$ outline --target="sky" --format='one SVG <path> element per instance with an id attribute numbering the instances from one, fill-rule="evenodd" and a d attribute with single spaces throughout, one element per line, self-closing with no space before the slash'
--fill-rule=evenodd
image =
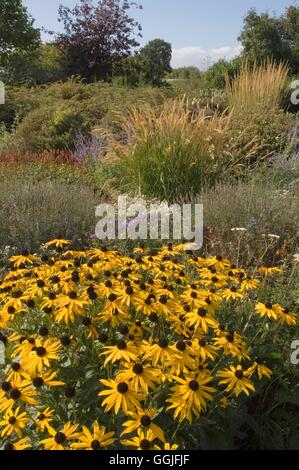
<path id="1" fill-rule="evenodd" d="M 192 65 L 204 69 L 212 63 L 222 58 L 229 60 L 240 53 L 241 47 L 237 40 L 239 34 L 242 29 L 243 18 L 252 6 L 259 12 L 267 11 L 279 15 L 284 12 L 286 8 L 292 4 L 298 6 L 298 0 L 189 0 L 138 0 L 144 6 L 142 11 L 132 10 L 132 14 L 141 23 L 143 30 L 143 37 L 140 41 L 142 45 L 155 38 L 161 38 L 171 43 L 173 48 L 172 67 L 179 67 Z M 71 7 L 76 4 L 78 0 L 22 0 L 36 21 L 34 25 L 58 32 L 62 31 L 63 27 L 57 20 L 57 12 L 60 4 Z M 43 39 L 48 40 L 48 36 L 43 33 Z"/>

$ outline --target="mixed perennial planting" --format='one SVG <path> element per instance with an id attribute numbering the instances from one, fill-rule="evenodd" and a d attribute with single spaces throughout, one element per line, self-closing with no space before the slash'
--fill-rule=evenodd
<path id="1" fill-rule="evenodd" d="M 259 302 L 255 293 L 258 286 L 279 273 L 279 269 L 263 268 L 251 275 L 220 256 L 204 258 L 184 250 L 184 245 L 167 245 L 158 251 L 142 247 L 134 249 L 130 255 L 106 248 L 92 248 L 85 251 L 72 251 L 67 240 L 53 240 L 47 244 L 47 251 L 40 255 L 25 252 L 10 259 L 11 269 L 3 275 L 0 285 L 0 341 L 4 344 L 5 358 L 1 366 L 0 395 L 0 425 L 1 447 L 8 450 L 38 449 L 55 450 L 81 449 L 94 450 L 110 448 L 161 449 L 185 448 L 183 429 L 186 435 L 214 408 L 225 410 L 242 398 L 254 394 L 257 382 L 271 379 L 271 367 L 256 353 L 262 342 L 264 329 L 290 327 L 297 322 L 296 315 L 284 306 L 271 302 Z M 250 308 L 240 311 L 239 304 L 248 304 Z"/>

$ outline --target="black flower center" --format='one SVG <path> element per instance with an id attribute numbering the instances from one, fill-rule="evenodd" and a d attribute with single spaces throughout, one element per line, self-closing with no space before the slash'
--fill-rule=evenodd
<path id="1" fill-rule="evenodd" d="M 76 292 L 75 291 L 71 291 L 69 294 L 69 298 L 72 300 L 78 299 L 77 298 L 78 296 Z"/>
<path id="2" fill-rule="evenodd" d="M 39 357 L 43 357 L 45 356 L 47 352 L 45 348 L 43 347 L 39 347 L 36 349 L 36 353 Z"/>
<path id="3" fill-rule="evenodd" d="M 129 333 L 129 329 L 127 325 L 121 325 L 119 328 L 119 332 L 123 335 L 127 335 Z"/>
<path id="4" fill-rule="evenodd" d="M 3 382 L 1 386 L 1 389 L 5 392 L 9 392 L 7 391 L 11 390 L 12 387 L 10 382 Z"/>
<path id="5" fill-rule="evenodd" d="M 109 301 L 114 302 L 117 298 L 117 296 L 113 293 L 111 293 L 108 298 Z"/>
<path id="6" fill-rule="evenodd" d="M 21 397 L 21 393 L 19 389 L 15 388 L 11 390 L 10 395 L 13 400 L 17 400 Z"/>
<path id="7" fill-rule="evenodd" d="M 180 351 L 184 351 L 186 348 L 186 344 L 183 340 L 179 340 L 176 344 L 176 348 Z"/>
<path id="8" fill-rule="evenodd" d="M 75 396 L 76 392 L 75 388 L 71 386 L 66 388 L 64 393 L 67 398 L 71 398 Z"/>
<path id="9" fill-rule="evenodd" d="M 199 390 L 199 383 L 195 380 L 193 380 L 189 382 L 189 387 L 192 391 L 196 391 Z"/>
<path id="10" fill-rule="evenodd" d="M 66 439 L 66 435 L 62 432 L 57 432 L 54 438 L 56 443 L 58 444 L 62 444 Z"/>
<path id="11" fill-rule="evenodd" d="M 4 450 L 8 451 L 12 451 L 14 450 L 14 446 L 12 442 L 8 441 L 10 442 L 7 442 L 4 446 Z"/>
<path id="12" fill-rule="evenodd" d="M 120 394 L 124 394 L 127 393 L 128 389 L 128 387 L 127 383 L 123 382 L 120 382 L 117 386 L 117 390 Z"/>
<path id="13" fill-rule="evenodd" d="M 14 425 L 15 424 L 17 420 L 16 421 L 16 417 L 12 416 L 11 416 L 8 421 L 10 423 L 8 424 Z"/>
<path id="14" fill-rule="evenodd" d="M 127 347 L 127 345 L 126 341 L 122 339 L 123 340 L 118 341 L 116 345 L 117 347 L 117 349 L 121 350 L 125 350 Z"/>
<path id="15" fill-rule="evenodd" d="M 151 444 L 149 440 L 145 439 L 141 440 L 140 444 L 140 448 L 143 450 L 149 450 L 151 448 Z"/>
<path id="16" fill-rule="evenodd" d="M 97 440 L 93 440 L 90 445 L 93 451 L 94 450 L 99 450 L 101 447 L 101 445 L 99 441 Z"/>
<path id="17" fill-rule="evenodd" d="M 166 349 L 168 347 L 168 343 L 167 339 L 163 338 L 161 338 L 158 342 L 158 346 L 162 349 Z"/>
<path id="18" fill-rule="evenodd" d="M 42 387 L 44 385 L 44 381 L 43 378 L 39 377 L 35 377 L 32 382 L 35 387 L 38 388 Z"/>
<path id="19" fill-rule="evenodd" d="M 150 312 L 149 318 L 151 322 L 156 322 L 158 321 L 158 317 L 157 313 L 153 312 L 151 314 Z"/>
<path id="20" fill-rule="evenodd" d="M 235 373 L 235 377 L 240 380 L 243 378 L 243 371 L 241 370 L 237 370 Z"/>
<path id="21" fill-rule="evenodd" d="M 50 333 L 49 332 L 48 328 L 43 326 L 43 328 L 42 326 L 39 330 L 39 334 L 42 336 L 46 336 Z"/>
<path id="22" fill-rule="evenodd" d="M 198 315 L 203 318 L 206 317 L 207 313 L 206 309 L 202 308 L 199 308 L 198 311 Z"/>
<path id="23" fill-rule="evenodd" d="M 138 363 L 139 364 L 136 364 L 134 365 L 132 371 L 133 369 L 133 371 L 136 375 L 140 375 L 142 374 L 144 369 L 142 365 Z"/>
<path id="24" fill-rule="evenodd" d="M 65 336 L 61 337 L 60 341 L 63 346 L 67 346 L 71 344 L 71 338 L 68 336 Z"/>
<path id="25" fill-rule="evenodd" d="M 103 333 L 100 333 L 98 337 L 99 341 L 104 344 L 105 343 L 107 342 L 108 338 L 107 334 Z"/>
<path id="26" fill-rule="evenodd" d="M 149 427 L 151 424 L 151 418 L 147 415 L 143 415 L 145 416 L 142 416 L 140 421 L 142 425 L 142 426 Z"/>

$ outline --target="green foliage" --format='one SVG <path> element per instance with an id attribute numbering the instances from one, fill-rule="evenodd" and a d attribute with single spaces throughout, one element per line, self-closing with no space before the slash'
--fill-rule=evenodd
<path id="1" fill-rule="evenodd" d="M 291 6 L 286 10 L 285 14 L 279 17 L 271 16 L 267 13 L 258 14 L 255 9 L 250 9 L 244 20 L 244 26 L 239 38 L 244 49 L 243 52 L 244 57 L 248 59 L 253 63 L 261 63 L 267 59 L 270 58 L 278 62 L 283 61 L 288 62 L 293 73 L 297 73 L 299 69 L 299 61 L 298 57 L 299 45 L 299 7 Z"/>
<path id="2" fill-rule="evenodd" d="M 174 69 L 167 76 L 168 79 L 181 79 L 185 80 L 192 79 L 198 79 L 201 77 L 201 73 L 199 69 L 198 68 L 193 66 L 188 66 L 190 67 L 182 67 Z"/>
<path id="3" fill-rule="evenodd" d="M 53 43 L 40 44 L 40 46 L 33 51 L 18 53 L 20 54 L 15 54 L 8 60 L 1 77 L 6 84 L 19 85 L 21 84 L 34 85 L 44 84 L 54 82 L 65 78 L 65 74 L 63 69 L 64 55 Z"/>
<path id="4" fill-rule="evenodd" d="M 156 39 L 149 42 L 145 47 L 141 49 L 138 59 L 141 64 L 143 82 L 155 85 L 160 85 L 163 79 L 167 73 L 171 72 L 171 66 L 170 64 L 172 56 L 172 49 L 171 44 L 160 39 Z"/>
<path id="5" fill-rule="evenodd" d="M 0 119 L 8 131 L 16 127 L 15 131 L 10 135 L 8 150 L 19 150 L 21 141 L 23 150 L 38 152 L 42 150 L 49 149 L 73 148 L 75 136 L 79 134 L 88 135 L 93 127 L 100 124 L 104 126 L 113 126 L 117 111 L 125 111 L 135 103 L 147 102 L 155 105 L 162 102 L 165 96 L 171 94 L 171 90 L 163 90 L 146 87 L 131 89 L 124 87 L 117 87 L 99 82 L 92 84 L 85 84 L 74 78 L 62 83 L 56 83 L 46 87 L 19 87 L 7 88 L 6 105 L 0 108 Z"/>
<path id="6" fill-rule="evenodd" d="M 229 62 L 222 60 L 219 61 L 210 67 L 207 72 L 203 76 L 203 81 L 206 86 L 213 89 L 224 89 L 227 82 L 227 80 L 231 81 L 237 76 L 241 69 L 242 63 L 242 59 L 239 57 Z"/>
<path id="7" fill-rule="evenodd" d="M 19 53 L 21 51 L 28 51 L 33 49 L 38 46 L 40 35 L 40 31 L 33 26 L 34 21 L 28 13 L 26 8 L 23 5 L 22 0 L 0 0 L 0 9 L 1 13 L 0 20 L 0 62 L 1 66 L 5 65 L 6 61 L 11 54 Z"/>

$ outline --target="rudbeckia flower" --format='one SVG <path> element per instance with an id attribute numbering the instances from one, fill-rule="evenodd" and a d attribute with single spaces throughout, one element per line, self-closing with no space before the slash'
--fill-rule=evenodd
<path id="1" fill-rule="evenodd" d="M 115 415 L 116 413 L 117 415 L 120 409 L 126 414 L 130 411 L 134 410 L 136 407 L 140 407 L 140 400 L 142 396 L 132 389 L 129 383 L 123 382 L 117 382 L 114 380 L 109 380 L 101 379 L 100 382 L 105 386 L 110 388 L 99 392 L 98 396 L 106 396 L 102 403 L 105 412 L 109 412 L 113 407 Z"/>
<path id="2" fill-rule="evenodd" d="M 247 371 L 243 369 L 243 367 L 239 365 L 237 366 L 230 365 L 230 367 L 218 372 L 218 376 L 223 379 L 218 383 L 226 385 L 226 392 L 234 391 L 234 392 L 237 397 L 243 392 L 249 397 L 250 391 L 255 391 L 254 384 L 247 378 L 251 375 L 251 371 L 249 368 Z"/>
<path id="3" fill-rule="evenodd" d="M 14 431 L 20 440 L 22 436 L 23 430 L 28 422 L 29 422 L 29 418 L 27 417 L 26 412 L 20 412 L 20 408 L 18 406 L 15 410 L 9 409 L 4 416 L 4 417 L 0 422 L 0 426 L 3 427 L 1 433 L 1 437 L 4 437 L 5 435 L 10 436 Z"/>
<path id="4" fill-rule="evenodd" d="M 41 440 L 41 444 L 43 444 L 45 450 L 60 451 L 65 450 L 72 440 L 77 439 L 80 434 L 76 431 L 78 427 L 78 423 L 73 425 L 69 422 L 64 425 L 62 429 L 59 431 L 54 430 L 50 425 L 47 430 L 51 437 Z"/>
<path id="5" fill-rule="evenodd" d="M 98 422 L 96 420 L 93 425 L 93 429 L 92 434 L 86 426 L 82 426 L 82 433 L 78 437 L 79 442 L 74 443 L 70 444 L 72 449 L 83 450 L 100 450 L 109 447 L 114 441 L 114 432 L 108 432 L 107 434 L 105 427 L 100 427 Z"/>
<path id="6" fill-rule="evenodd" d="M 29 441 L 29 440 L 28 436 L 17 441 L 7 441 L 4 445 L 4 450 L 9 451 L 22 451 L 24 450 L 32 447 Z"/>
<path id="7" fill-rule="evenodd" d="M 158 411 L 155 409 L 139 409 L 134 412 L 128 412 L 128 420 L 123 423 L 124 430 L 122 431 L 121 436 L 126 435 L 124 434 L 129 434 L 139 429 L 151 430 L 152 432 L 160 441 L 165 442 L 165 436 L 163 431 L 158 425 L 154 423 L 154 420 L 158 414 Z"/>
<path id="8" fill-rule="evenodd" d="M 156 369 L 149 366 L 141 363 L 135 362 L 136 363 L 124 364 L 127 370 L 124 370 L 117 373 L 116 378 L 116 382 L 126 382 L 131 384 L 133 390 L 137 392 L 143 391 L 146 395 L 149 389 L 154 389 L 159 382 L 161 377 L 161 373 L 159 369 Z"/>
<path id="9" fill-rule="evenodd" d="M 47 247 L 51 247 L 54 246 L 56 248 L 61 248 L 59 249 L 66 247 L 64 246 L 70 245 L 71 241 L 72 240 L 59 239 L 55 239 L 45 243 L 46 248 Z"/>
<path id="10" fill-rule="evenodd" d="M 258 315 L 262 317 L 268 317 L 266 318 L 277 320 L 278 314 L 279 316 L 280 306 L 277 304 L 273 305 L 270 301 L 264 304 L 260 302 L 256 305 L 255 310 Z"/>
<path id="11" fill-rule="evenodd" d="M 210 376 L 192 379 L 190 378 L 183 379 L 179 377 L 174 377 L 178 384 L 171 388 L 172 395 L 166 401 L 172 404 L 166 409 L 169 410 L 174 409 L 174 419 L 179 418 L 180 423 L 185 419 L 192 423 L 193 414 L 198 417 L 202 412 L 206 410 L 207 405 L 207 401 L 212 400 L 212 394 L 217 390 L 209 385 L 208 384 L 214 379 Z"/>
<path id="12" fill-rule="evenodd" d="M 137 434 L 137 436 L 133 437 L 130 439 L 125 439 L 121 441 L 122 445 L 129 447 L 135 448 L 137 450 L 142 450 L 146 451 L 151 450 L 159 450 L 159 448 L 155 442 L 156 437 L 155 437 L 154 433 L 150 430 L 144 431 L 140 429 L 138 429 Z"/>

